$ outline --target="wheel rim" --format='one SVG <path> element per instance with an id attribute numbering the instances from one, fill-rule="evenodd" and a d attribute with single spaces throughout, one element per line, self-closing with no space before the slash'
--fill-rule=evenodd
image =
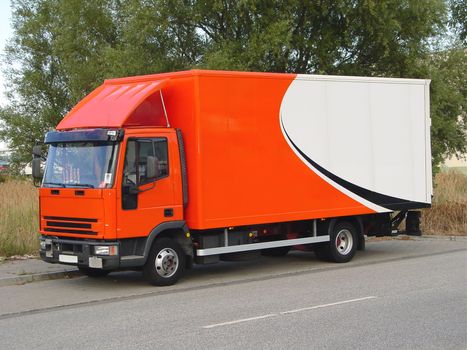
<path id="1" fill-rule="evenodd" d="M 174 249 L 169 248 L 165 248 L 159 252 L 156 257 L 155 264 L 157 274 L 164 278 L 168 278 L 172 276 L 176 273 L 179 263 L 179 259 L 177 254 Z"/>
<path id="2" fill-rule="evenodd" d="M 351 251 L 353 244 L 353 237 L 351 233 L 348 229 L 342 229 L 337 233 L 335 243 L 338 252 L 342 255 L 346 255 Z"/>

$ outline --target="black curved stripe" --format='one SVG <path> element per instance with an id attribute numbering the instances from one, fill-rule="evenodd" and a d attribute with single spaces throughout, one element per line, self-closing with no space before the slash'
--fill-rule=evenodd
<path id="1" fill-rule="evenodd" d="M 386 195 L 363 188 L 345 180 L 332 173 L 318 164 L 307 156 L 291 139 L 286 130 L 281 118 L 282 127 L 289 141 L 300 155 L 310 164 L 324 175 L 346 189 L 359 196 L 373 203 L 385 208 L 392 210 L 403 210 L 425 208 L 431 207 L 431 205 L 427 203 L 412 201 Z"/>

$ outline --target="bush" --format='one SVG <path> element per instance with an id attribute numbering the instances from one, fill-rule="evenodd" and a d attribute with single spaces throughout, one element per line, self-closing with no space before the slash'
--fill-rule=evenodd
<path id="1" fill-rule="evenodd" d="M 8 178 L 6 174 L 0 173 L 0 184 L 6 182 Z"/>

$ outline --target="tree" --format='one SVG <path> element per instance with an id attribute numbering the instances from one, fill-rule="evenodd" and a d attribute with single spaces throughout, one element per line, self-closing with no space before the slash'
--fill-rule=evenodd
<path id="1" fill-rule="evenodd" d="M 29 161 L 29 151 L 34 141 L 42 139 L 44 131 L 54 127 L 72 106 L 106 78 L 195 68 L 226 69 L 283 72 L 425 78 L 432 78 L 433 152 L 435 165 L 451 154 L 466 152 L 465 94 L 461 79 L 465 56 L 465 11 L 460 0 L 427 0 L 422 2 L 411 0 L 338 0 L 334 1 L 266 0 L 214 0 L 210 1 L 188 0 L 100 0 L 83 2 L 78 0 L 15 0 L 13 4 L 13 18 L 14 36 L 6 51 L 7 73 L 10 81 L 8 106 L 0 111 L 0 137 L 8 142 L 16 163 Z M 436 51 L 436 41 L 443 41 L 448 23 L 461 40 L 456 40 L 456 47 Z"/>
<path id="2" fill-rule="evenodd" d="M 467 78 L 467 56 L 464 48 L 453 48 L 448 50 L 432 54 L 428 60 L 428 66 L 432 80 L 431 87 L 431 107 L 432 129 L 432 144 L 433 164 L 436 166 L 449 156 L 454 155 L 459 158 L 467 153 L 467 114 L 466 110 L 467 92 L 466 84 Z"/>
<path id="3" fill-rule="evenodd" d="M 22 0 L 13 3 L 13 21 L 14 37 L 6 48 L 7 78 L 11 84 L 7 92 L 9 106 L 0 110 L 0 119 L 2 123 L 0 137 L 7 142 L 12 152 L 12 162 L 17 165 L 24 164 L 30 161 L 31 148 L 35 141 L 43 139 L 44 133 L 55 126 L 67 111 L 89 91 L 98 85 L 104 76 L 100 68 L 105 62 L 101 52 L 115 41 L 116 33 L 109 20 L 109 10 L 104 1 L 87 2 L 83 5 L 78 0 L 62 2 L 58 0 L 44 1 Z"/>
<path id="4" fill-rule="evenodd" d="M 464 0 L 450 0 L 450 10 L 451 14 L 449 23 L 452 29 L 457 35 L 460 42 L 465 46 L 467 42 L 467 8 L 466 4 Z"/>

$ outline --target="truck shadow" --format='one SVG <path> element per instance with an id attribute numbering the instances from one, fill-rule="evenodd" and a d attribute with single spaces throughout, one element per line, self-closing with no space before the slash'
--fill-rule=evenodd
<path id="1" fill-rule="evenodd" d="M 188 287 L 192 284 L 203 285 L 262 278 L 269 276 L 290 273 L 322 267 L 333 263 L 323 262 L 318 260 L 313 252 L 294 251 L 284 256 L 278 257 L 258 256 L 246 260 L 236 261 L 222 261 L 213 264 L 199 265 L 195 264 L 192 268 L 185 271 L 185 274 L 179 282 L 175 286 L 169 287 L 160 287 L 161 289 L 181 287 Z M 146 286 L 150 288 L 155 288 L 144 281 L 141 271 L 119 271 L 108 274 L 110 275 L 98 279 L 83 277 L 79 282 L 93 285 L 98 284 L 101 286 L 109 284 L 117 288 L 124 287 L 126 288 Z"/>
<path id="2" fill-rule="evenodd" d="M 194 265 L 192 269 L 187 270 L 182 278 L 176 285 L 168 287 L 153 287 L 145 281 L 140 271 L 126 271 L 114 272 L 103 278 L 97 279 L 81 277 L 79 284 L 91 287 L 101 288 L 110 285 L 114 288 L 121 289 L 142 289 L 146 292 L 173 290 L 212 285 L 220 285 L 235 282 L 264 279 L 281 275 L 304 273 L 317 270 L 340 267 L 344 268 L 359 265 L 364 265 L 416 256 L 424 253 L 423 250 L 418 251 L 416 241 L 411 244 L 402 244 L 397 241 L 386 241 L 384 242 L 368 242 L 366 251 L 359 251 L 351 262 L 344 264 L 335 263 L 318 260 L 313 251 L 304 251 L 292 250 L 287 255 L 278 257 L 258 256 L 251 259 L 240 261 L 221 261 L 217 263 L 204 265 Z"/>
<path id="3" fill-rule="evenodd" d="M 340 264 L 318 260 L 313 251 L 306 251 L 292 250 L 286 256 L 272 257 L 259 255 L 249 259 L 238 261 L 221 261 L 217 263 L 202 265 L 195 265 L 190 269 L 186 270 L 185 274 L 175 286 L 165 287 L 155 287 L 148 284 L 143 277 L 141 271 L 120 271 L 111 273 L 106 277 L 97 279 L 85 277 L 80 278 L 80 284 L 92 288 L 100 288 L 108 286 L 119 289 L 142 289 L 146 290 L 157 288 L 157 291 L 171 290 L 227 283 L 261 279 L 279 275 L 293 274 L 326 268 L 351 266 L 355 264 L 369 263 L 394 257 L 394 251 L 390 244 L 370 244 L 371 248 L 364 251 L 358 251 L 352 262 L 345 264 Z"/>

